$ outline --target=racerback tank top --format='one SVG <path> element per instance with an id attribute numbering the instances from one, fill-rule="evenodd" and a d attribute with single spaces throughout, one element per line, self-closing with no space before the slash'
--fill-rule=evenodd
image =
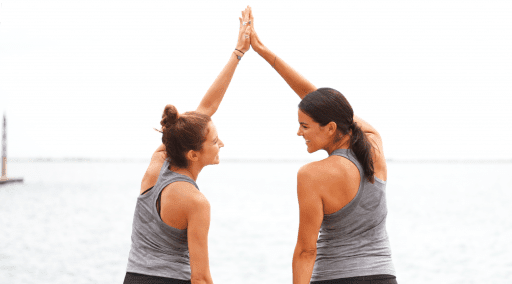
<path id="1" fill-rule="evenodd" d="M 162 190 L 171 183 L 178 181 L 184 181 L 192 184 L 199 189 L 197 185 L 192 179 L 187 176 L 173 172 L 168 169 L 169 165 L 167 159 L 162 166 L 157 182 L 153 188 L 145 194 L 138 196 L 133 220 L 132 231 L 132 244 L 128 259 L 127 272 L 185 280 L 191 280 L 191 275 L 188 246 L 187 233 L 186 229 L 182 230 L 169 226 L 162 221 L 157 211 L 156 202 Z"/>
<path id="2" fill-rule="evenodd" d="M 375 177 L 374 185 L 364 178 L 364 171 L 351 149 L 337 149 L 330 154 L 346 158 L 356 165 L 360 173 L 361 182 L 356 196 L 346 205 L 335 213 L 324 215 L 317 242 L 317 255 L 311 281 L 318 281 L 367 275 L 386 274 L 395 276 L 395 272 L 391 257 L 391 252 L 386 227 L 386 220 L 387 210 L 385 194 L 386 182 Z"/>

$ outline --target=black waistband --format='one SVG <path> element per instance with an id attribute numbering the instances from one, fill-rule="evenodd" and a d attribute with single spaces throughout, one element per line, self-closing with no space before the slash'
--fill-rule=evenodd
<path id="1" fill-rule="evenodd" d="M 355 277 L 343 278 L 329 280 L 317 281 L 312 281 L 311 284 L 397 284 L 396 277 L 392 275 L 384 274 L 377 275 L 359 276 Z"/>
<path id="2" fill-rule="evenodd" d="M 164 277 L 154 276 L 141 274 L 137 273 L 127 272 L 124 280 L 123 284 L 191 284 L 191 281 L 177 279 Z"/>

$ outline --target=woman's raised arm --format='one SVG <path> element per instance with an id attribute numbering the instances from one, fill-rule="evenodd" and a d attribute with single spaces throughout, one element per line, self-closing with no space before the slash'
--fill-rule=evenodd
<path id="1" fill-rule="evenodd" d="M 307 94 L 308 94 L 318 89 L 314 85 L 301 75 L 285 62 L 278 57 L 265 46 L 264 46 L 254 29 L 254 19 L 251 8 L 249 6 L 249 18 L 251 22 L 251 47 L 274 68 L 302 100 Z M 365 133 L 373 134 L 379 136 L 378 132 L 373 127 L 357 116 L 353 116 L 355 120 Z"/>
<path id="2" fill-rule="evenodd" d="M 250 33 L 249 14 L 249 8 L 246 8 L 242 13 L 242 18 L 239 18 L 240 22 L 240 26 L 237 45 L 235 49 L 232 53 L 229 60 L 214 82 L 205 94 L 196 111 L 207 115 L 212 116 L 217 110 L 229 85 L 235 70 L 244 53 L 248 51 L 250 47 Z"/>
<path id="3" fill-rule="evenodd" d="M 228 62 L 204 96 L 196 110 L 198 112 L 211 116 L 216 112 L 231 81 L 235 70 L 240 59 L 250 47 L 250 24 L 248 24 L 249 20 L 249 8 L 246 8 L 242 13 L 242 18 L 239 18 L 240 22 L 240 26 L 237 45 L 235 49 L 232 53 Z M 167 157 L 165 150 L 165 146 L 161 144 L 154 153 L 149 166 L 142 180 L 141 187 L 141 193 L 156 184 L 161 167 Z"/>
<path id="4" fill-rule="evenodd" d="M 250 18 L 251 24 L 251 45 L 255 51 L 271 65 L 281 76 L 302 100 L 307 94 L 316 90 L 317 89 L 314 85 L 301 75 L 285 62 L 271 51 L 265 46 L 263 44 L 257 35 L 254 29 L 254 19 L 251 8 L 249 7 Z"/>

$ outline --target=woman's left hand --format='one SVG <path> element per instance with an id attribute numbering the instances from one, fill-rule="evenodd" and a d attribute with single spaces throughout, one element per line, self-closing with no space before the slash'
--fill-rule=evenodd
<path id="1" fill-rule="evenodd" d="M 250 19 L 250 10 L 249 6 L 243 11 L 242 12 L 242 18 L 239 18 L 240 22 L 240 26 L 238 38 L 238 42 L 236 48 L 237 49 L 245 53 L 246 52 L 250 49 L 250 35 L 251 31 L 250 26 L 251 26 Z"/>

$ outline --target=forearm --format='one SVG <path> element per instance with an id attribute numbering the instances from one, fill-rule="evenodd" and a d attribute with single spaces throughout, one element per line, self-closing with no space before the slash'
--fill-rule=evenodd
<path id="1" fill-rule="evenodd" d="M 316 258 L 316 249 L 310 250 L 306 250 L 306 251 L 296 248 L 294 254 L 292 263 L 293 277 L 293 284 L 309 284 L 310 282 Z"/>
<path id="2" fill-rule="evenodd" d="M 281 76 L 299 97 L 302 99 L 308 94 L 318 89 L 310 82 L 285 62 L 267 48 L 265 47 L 258 51 L 257 51 L 259 55 L 267 61 Z"/>
<path id="3" fill-rule="evenodd" d="M 215 80 L 206 93 L 203 98 L 199 105 L 198 110 L 211 116 L 216 112 L 220 104 L 229 85 L 234 74 L 236 68 L 239 62 L 237 57 L 234 52 L 232 52 L 228 62 Z"/>

